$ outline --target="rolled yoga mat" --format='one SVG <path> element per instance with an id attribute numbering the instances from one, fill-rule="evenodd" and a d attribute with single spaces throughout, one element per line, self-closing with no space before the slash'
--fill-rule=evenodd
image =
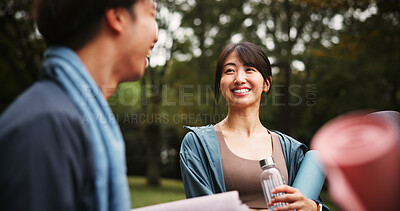
<path id="1" fill-rule="evenodd" d="M 327 174 L 330 197 L 344 210 L 358 211 L 377 210 L 398 210 L 400 206 L 400 151 L 398 146 L 399 136 L 399 132 L 397 127 L 393 122 L 377 117 L 365 117 L 359 114 L 352 114 L 337 118 L 329 122 L 321 128 L 313 138 L 311 146 L 312 148 L 320 151 L 321 159 Z"/>
<path id="2" fill-rule="evenodd" d="M 310 199 L 318 199 L 325 180 L 325 176 L 322 164 L 320 163 L 319 156 L 319 152 L 315 150 L 311 150 L 306 153 L 301 165 L 299 169 L 293 184 L 292 187 L 299 189 L 304 196 Z"/>

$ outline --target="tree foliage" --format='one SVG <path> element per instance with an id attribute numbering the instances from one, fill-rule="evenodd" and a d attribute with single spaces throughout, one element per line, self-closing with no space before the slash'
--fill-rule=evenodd
<path id="1" fill-rule="evenodd" d="M 271 93 L 261 107 L 261 120 L 266 127 L 282 131 L 307 144 L 315 133 L 325 122 L 345 112 L 362 109 L 379 110 L 398 110 L 400 102 L 400 67 L 400 3 L 396 0 L 361 0 L 357 1 L 341 0 L 332 1 L 319 0 L 158 0 L 157 4 L 159 31 L 159 42 L 153 51 L 149 66 L 142 81 L 122 83 L 109 102 L 120 124 L 126 143 L 128 167 L 129 174 L 147 175 L 151 184 L 157 185 L 160 176 L 179 177 L 179 146 L 183 136 L 187 132 L 183 125 L 195 126 L 216 123 L 223 119 L 226 112 L 226 101 L 213 98 L 214 72 L 218 56 L 225 46 L 233 42 L 250 41 L 262 47 L 273 63 L 273 85 Z M 31 1 L 25 0 L 0 1 L 0 83 L 2 87 L 0 110 L 4 109 L 15 97 L 38 78 L 40 61 L 46 46 L 36 30 L 30 14 Z"/>
<path id="2" fill-rule="evenodd" d="M 0 95 L 0 111 L 4 110 L 9 103 L 13 101 L 16 96 L 38 79 L 39 75 L 40 62 L 45 48 L 45 44 L 40 37 L 35 31 L 34 23 L 30 15 L 31 1 L 23 0 L 6 1 L 2 0 L 0 4 L 0 81 L 1 90 Z"/>

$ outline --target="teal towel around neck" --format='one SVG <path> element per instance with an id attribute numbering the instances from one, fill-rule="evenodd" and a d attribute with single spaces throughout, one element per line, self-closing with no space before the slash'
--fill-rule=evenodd
<path id="1" fill-rule="evenodd" d="M 44 65 L 49 65 L 53 75 L 55 75 L 55 79 L 63 88 L 82 114 L 82 121 L 86 123 L 91 136 L 95 167 L 95 181 L 96 195 L 98 210 L 103 211 L 111 210 L 116 211 L 126 211 L 130 209 L 130 199 L 126 171 L 125 146 L 121 132 L 116 120 L 108 104 L 101 91 L 77 54 L 69 48 L 61 47 L 53 47 L 46 51 Z"/>

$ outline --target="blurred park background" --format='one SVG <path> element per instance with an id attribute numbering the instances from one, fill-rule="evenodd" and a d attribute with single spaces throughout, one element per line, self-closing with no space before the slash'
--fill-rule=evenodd
<path id="1" fill-rule="evenodd" d="M 162 187 L 161 177 L 180 181 L 179 158 L 179 147 L 186 130 L 183 125 L 197 126 L 217 123 L 226 116 L 226 101 L 214 98 L 214 74 L 217 58 L 226 45 L 243 41 L 249 41 L 263 47 L 273 66 L 273 84 L 271 93 L 261 106 L 261 120 L 265 126 L 285 133 L 308 145 L 316 131 L 329 120 L 345 112 L 363 109 L 372 110 L 399 110 L 400 100 L 400 1 L 396 0 L 156 0 L 159 40 L 152 53 L 144 78 L 140 81 L 123 83 L 108 101 L 121 127 L 126 143 L 128 174 L 138 176 L 146 187 Z M 20 94 L 40 77 L 40 62 L 47 47 L 35 27 L 31 12 L 33 0 L 0 0 L 0 113 Z"/>

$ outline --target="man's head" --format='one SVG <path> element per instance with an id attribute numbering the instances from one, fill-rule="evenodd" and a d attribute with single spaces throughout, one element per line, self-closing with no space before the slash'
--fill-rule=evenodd
<path id="1" fill-rule="evenodd" d="M 144 73 L 144 69 L 147 61 L 147 56 L 157 40 L 158 27 L 155 21 L 155 8 L 153 0 L 138 0 L 131 12 L 121 9 L 110 10 L 106 11 L 106 21 L 112 34 L 115 34 L 114 39 L 116 44 L 114 45 L 117 53 L 117 62 L 115 67 L 124 77 L 121 78 L 121 82 L 126 81 L 136 80 L 142 77 Z M 135 14 L 134 19 L 130 18 L 132 13 Z"/>
<path id="2" fill-rule="evenodd" d="M 143 74 L 146 56 L 157 40 L 157 25 L 155 19 L 155 8 L 153 0 L 45 0 L 36 0 L 34 12 L 38 28 L 48 45 L 59 45 L 68 47 L 77 52 L 100 38 L 102 43 L 106 45 L 107 57 L 97 59 L 109 61 L 110 57 L 117 64 L 111 64 L 113 69 L 114 74 L 120 75 L 118 81 L 136 80 L 140 78 Z M 105 44 L 111 41 L 112 45 Z"/>
<path id="3" fill-rule="evenodd" d="M 101 21 L 104 17 L 105 11 L 110 8 L 123 7 L 129 10 L 139 0 L 59 0 L 36 0 L 34 10 L 34 14 L 38 28 L 48 45 L 60 45 L 67 46 L 74 50 L 77 50 L 81 48 L 95 36 L 99 30 Z"/>

